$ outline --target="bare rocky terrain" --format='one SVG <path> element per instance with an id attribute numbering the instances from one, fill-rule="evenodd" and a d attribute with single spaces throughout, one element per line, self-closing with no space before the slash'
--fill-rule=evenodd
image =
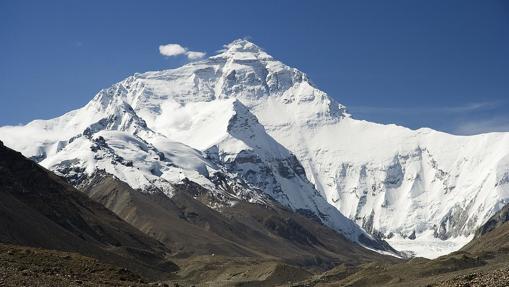
<path id="1" fill-rule="evenodd" d="M 64 252 L 44 249 L 18 246 L 12 245 L 0 244 L 0 286 L 10 286 L 14 287 L 27 286 L 55 287 L 76 286 L 148 286 L 141 277 L 124 268 L 102 263 L 98 260 L 75 253 Z"/>
<path id="2" fill-rule="evenodd" d="M 178 258 L 193 256 L 219 255 L 229 257 L 249 257 L 280 261 L 304 267 L 329 268 L 339 263 L 357 264 L 375 261 L 398 261 L 392 257 L 384 256 L 353 243 L 338 233 L 328 228 L 312 218 L 292 212 L 275 203 L 271 206 L 239 202 L 233 206 L 223 208 L 219 211 L 210 208 L 205 204 L 214 199 L 207 196 L 207 190 L 190 182 L 176 186 L 175 195 L 171 198 L 157 192 L 150 194 L 140 192 L 131 188 L 126 184 L 109 176 L 96 179 L 92 185 L 83 191 L 92 198 L 103 204 L 132 225 L 163 243 L 172 250 L 172 255 Z"/>

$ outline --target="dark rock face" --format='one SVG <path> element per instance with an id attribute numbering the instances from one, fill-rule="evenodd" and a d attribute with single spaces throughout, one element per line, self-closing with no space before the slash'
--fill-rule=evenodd
<path id="1" fill-rule="evenodd" d="M 36 162 L 40 162 L 44 160 L 44 158 L 45 160 L 47 156 L 46 153 L 43 153 L 39 154 L 40 155 L 30 157 L 30 159 Z"/>
<path id="2" fill-rule="evenodd" d="M 474 239 L 464 246 L 461 250 L 472 253 L 490 254 L 491 257 L 494 254 L 509 254 L 509 203 L 496 213 L 482 226 L 475 233 Z"/>
<path id="3" fill-rule="evenodd" d="M 416 234 L 415 230 L 407 237 L 411 240 L 415 240 L 416 238 Z"/>
<path id="4" fill-rule="evenodd" d="M 467 206 L 465 209 L 459 206 L 453 206 L 449 211 L 442 219 L 439 226 L 435 228 L 435 232 L 434 230 L 435 237 L 445 240 L 451 237 L 462 235 L 461 230 L 466 226 L 472 226 L 476 218 L 469 219 L 469 211 L 472 207 L 474 203 L 473 199 Z"/>
<path id="5" fill-rule="evenodd" d="M 78 186 L 82 181 L 86 179 L 85 168 L 83 168 L 79 166 L 79 162 L 75 160 L 67 160 L 62 162 L 56 166 L 55 171 L 64 176 L 67 181 L 74 186 Z"/>
<path id="6" fill-rule="evenodd" d="M 476 238 L 478 238 L 483 235 L 489 232 L 493 231 L 493 230 L 509 221 L 509 205 L 507 205 L 503 208 L 492 217 L 476 232 L 475 237 Z"/>

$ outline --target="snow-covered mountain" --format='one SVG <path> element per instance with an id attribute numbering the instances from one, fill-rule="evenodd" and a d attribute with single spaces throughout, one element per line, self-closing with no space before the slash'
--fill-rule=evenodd
<path id="1" fill-rule="evenodd" d="M 371 233 L 385 238 L 395 246 L 424 256 L 433 257 L 458 248 L 468 240 L 474 231 L 509 200 L 509 133 L 495 133 L 468 137 L 451 135 L 427 129 L 411 130 L 393 125 L 382 125 L 353 119 L 342 105 L 314 86 L 305 74 L 274 59 L 253 43 L 245 40 L 235 40 L 217 55 L 176 69 L 136 74 L 100 92 L 84 107 L 52 120 L 34 121 L 25 126 L 0 127 L 0 138 L 4 143 L 68 178 L 77 186 L 100 169 L 112 174 L 133 187 L 148 192 L 156 188 L 172 196 L 172 185 L 187 177 L 221 196 L 228 192 L 226 204 L 234 204 L 235 200 L 264 201 L 271 198 L 296 211 L 311 215 L 357 242 L 368 236 L 351 219 Z M 240 187 L 232 194 L 213 179 L 219 175 Z"/>

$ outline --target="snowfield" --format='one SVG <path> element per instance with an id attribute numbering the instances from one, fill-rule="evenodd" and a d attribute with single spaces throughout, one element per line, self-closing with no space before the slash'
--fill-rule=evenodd
<path id="1" fill-rule="evenodd" d="M 509 201 L 509 133 L 494 133 L 471 136 L 456 136 L 428 129 L 412 130 L 394 125 L 383 125 L 354 119 L 341 104 L 313 85 L 305 74 L 276 60 L 254 44 L 245 40 L 237 40 L 225 46 L 218 55 L 174 69 L 136 74 L 100 92 L 84 107 L 51 120 L 36 120 L 24 126 L 0 127 L 0 138 L 5 144 L 77 183 L 100 169 L 112 174 L 135 188 L 149 192 L 155 188 L 171 196 L 172 185 L 187 178 L 215 192 L 223 192 L 210 180 L 213 174 L 219 172 L 226 174 L 231 182 L 241 182 L 248 187 L 249 197 L 263 202 L 261 193 L 298 212 L 312 213 L 324 223 L 362 244 L 360 237 L 371 237 L 364 231 L 385 239 L 398 249 L 412 252 L 416 255 L 432 258 L 454 251 L 466 243 L 478 227 Z"/>

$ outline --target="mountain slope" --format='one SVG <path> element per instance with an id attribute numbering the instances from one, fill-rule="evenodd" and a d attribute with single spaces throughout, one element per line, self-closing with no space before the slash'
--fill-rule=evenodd
<path id="1" fill-rule="evenodd" d="M 306 280 L 297 286 L 426 286 L 508 286 L 509 282 L 509 205 L 506 205 L 476 231 L 475 238 L 460 250 L 433 260 L 429 260 L 422 258 L 415 258 L 403 263 L 389 264 L 382 264 L 374 263 L 361 266 L 346 267 L 341 265 L 311 279 Z"/>
<path id="2" fill-rule="evenodd" d="M 170 115 L 178 117 L 181 122 L 176 122 L 171 126 L 182 129 L 168 134 L 168 130 L 155 131 L 138 115 L 147 114 L 142 110 L 135 110 L 126 101 L 127 94 L 124 85 L 135 85 L 131 80 L 101 92 L 85 107 L 53 120 L 32 122 L 25 127 L 5 127 L 0 129 L 0 136 L 7 138 L 10 144 L 18 147 L 25 153 L 35 160 L 64 177 L 76 187 L 85 186 L 95 172 L 104 171 L 127 183 L 131 187 L 149 193 L 162 191 L 168 198 L 174 195 L 174 185 L 186 179 L 190 179 L 216 195 L 211 207 L 218 208 L 240 201 L 263 202 L 275 200 L 294 211 L 314 216 L 321 222 L 345 235 L 351 240 L 376 249 L 381 247 L 393 252 L 386 244 L 368 234 L 326 202 L 309 182 L 301 165 L 292 154 L 267 134 L 254 115 L 241 103 L 233 99 L 218 99 L 210 103 L 204 103 L 205 107 L 181 106 L 179 111 L 172 111 Z M 52 136 L 40 139 L 42 133 L 29 133 L 26 138 L 18 138 L 33 129 L 42 129 Z M 203 144 L 204 149 L 200 151 L 185 145 L 194 142 Z M 42 142 L 36 150 L 26 140 Z M 217 178 L 224 178 L 230 190 L 217 182 Z M 193 119 L 182 114 L 192 111 Z M 171 119 L 159 119 L 158 122 L 172 122 Z M 193 124 L 185 123 L 186 119 L 197 122 Z M 151 106 L 154 112 L 159 108 Z"/>
<path id="3" fill-rule="evenodd" d="M 271 205 L 241 201 L 231 206 L 224 206 L 218 212 L 204 204 L 214 199 L 209 192 L 199 185 L 189 181 L 175 186 L 174 196 L 170 198 L 161 193 L 146 193 L 134 190 L 123 182 L 108 175 L 97 175 L 85 191 L 90 197 L 100 202 L 137 228 L 164 243 L 173 251 L 172 255 L 177 258 L 184 258 L 213 255 L 218 256 L 258 258 L 314 268 L 325 268 L 340 262 L 354 265 L 370 261 L 397 261 L 396 258 L 380 255 L 354 244 L 336 232 L 320 224 L 318 219 L 310 219 L 305 216 L 296 214 L 274 202 Z"/>
<path id="4" fill-rule="evenodd" d="M 187 177 L 219 195 L 226 192 L 211 181 L 215 174 L 222 174 L 230 184 L 240 182 L 242 193 L 220 204 L 230 205 L 238 199 L 262 202 L 267 195 L 296 211 L 302 209 L 356 241 L 365 232 L 353 225 L 352 220 L 370 233 L 386 239 L 399 249 L 409 250 L 418 255 L 433 257 L 458 249 L 472 237 L 476 229 L 509 201 L 509 133 L 495 133 L 468 137 L 451 135 L 427 129 L 411 130 L 393 125 L 381 125 L 353 119 L 342 105 L 314 86 L 305 74 L 278 61 L 249 41 L 237 40 L 225 46 L 218 55 L 174 69 L 136 74 L 100 92 L 84 107 L 52 120 L 32 122 L 23 127 L 0 127 L 0 138 L 12 147 L 62 175 L 79 178 L 76 185 L 101 168 L 128 183 L 131 187 L 149 192 L 158 189 L 172 197 L 172 186 Z M 103 140 L 110 147 L 83 155 L 82 151 L 102 144 Z M 177 161 L 169 158 L 184 151 L 192 160 L 183 155 Z M 263 179 L 256 177 L 261 174 L 268 175 Z M 179 143 L 179 151 L 173 150 Z"/>
<path id="5" fill-rule="evenodd" d="M 260 285 L 291 282 L 312 276 L 307 270 L 324 270 L 338 263 L 356 265 L 367 262 L 398 262 L 397 258 L 381 255 L 355 244 L 335 231 L 321 224 L 319 219 L 297 214 L 273 201 L 253 203 L 240 201 L 233 205 L 223 205 L 219 212 L 205 205 L 216 200 L 216 194 L 189 180 L 173 186 L 171 198 L 162 190 L 147 192 L 132 189 L 128 184 L 103 172 L 98 173 L 91 177 L 83 192 L 79 192 L 60 178 L 7 147 L 0 145 L 0 229 L 0 242 L 24 246 L 0 245 L 7 255 L 0 254 L 0 261 L 9 263 L 9 268 L 1 268 L 0 281 L 12 287 L 21 282 L 44 286 L 74 284 L 98 285 L 102 284 L 131 285 L 144 277 L 152 280 L 168 278 L 178 267 L 166 258 L 171 258 L 186 268 L 177 274 L 172 274 L 171 281 L 187 284 L 224 281 L 228 286 L 253 281 Z M 89 199 L 87 195 L 103 204 L 134 226 L 128 225 L 99 203 Z M 67 277 L 52 282 L 48 279 L 56 274 L 54 268 Z M 232 272 L 250 273 L 248 277 L 237 278 Z M 104 265 L 82 255 L 95 258 L 114 266 Z M 14 272 L 15 265 L 24 270 L 21 275 Z M 126 267 L 135 274 L 113 266 Z M 291 276 L 292 272 L 300 272 L 298 277 Z M 32 249 L 25 246 L 39 247 L 45 249 Z M 214 266 L 209 266 L 209 260 L 215 261 Z M 134 225 L 149 236 L 143 235 Z M 61 252 L 75 252 L 81 255 Z"/>
<path id="6" fill-rule="evenodd" d="M 275 138 L 292 150 L 301 161 L 317 187 L 331 203 L 370 232 L 381 234 L 398 249 L 410 248 L 420 256 L 432 257 L 452 251 L 468 241 L 478 227 L 507 202 L 509 194 L 509 187 L 507 183 L 509 140 L 508 134 L 491 134 L 468 137 L 454 136 L 426 129 L 414 131 L 395 126 L 386 126 L 345 118 L 338 123 L 315 128 L 301 127 L 298 132 L 283 132 Z M 435 249 L 419 249 L 424 246 L 433 245 Z M 298 139 L 291 142 L 292 135 Z"/>
<path id="7" fill-rule="evenodd" d="M 473 240 L 463 247 L 462 250 L 473 253 L 490 252 L 509 253 L 509 205 L 506 206 L 493 215 L 489 220 L 478 229 Z"/>
<path id="8" fill-rule="evenodd" d="M 0 192 L 2 199 L 0 203 L 0 242 L 66 251 L 77 252 L 83 255 L 94 257 L 104 262 L 128 268 L 151 279 L 166 277 L 178 268 L 172 262 L 165 260 L 166 256 L 170 251 L 159 242 L 145 235 L 118 217 L 103 206 L 93 201 L 53 174 L 27 159 L 20 154 L 7 148 L 0 143 Z"/>

